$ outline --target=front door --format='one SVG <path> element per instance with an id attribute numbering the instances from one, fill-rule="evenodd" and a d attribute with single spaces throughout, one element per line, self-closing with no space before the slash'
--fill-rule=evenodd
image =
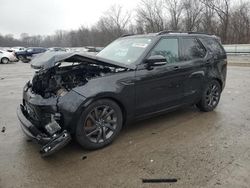
<path id="1" fill-rule="evenodd" d="M 146 58 L 153 55 L 161 55 L 166 57 L 166 64 L 162 66 L 157 67 L 153 67 L 150 69 L 148 69 L 146 63 L 138 65 L 136 73 L 136 81 L 135 85 L 136 91 L 136 115 L 141 116 L 173 107 L 180 105 L 182 102 L 184 88 L 183 87 L 183 82 L 185 77 L 185 73 L 183 73 L 179 66 L 180 61 L 179 54 L 179 39 L 172 37 L 166 37 L 168 38 L 163 38 L 159 41 Z"/>

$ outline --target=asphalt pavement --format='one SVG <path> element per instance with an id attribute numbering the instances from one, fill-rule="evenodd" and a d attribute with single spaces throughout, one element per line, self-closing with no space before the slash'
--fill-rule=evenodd
<path id="1" fill-rule="evenodd" d="M 250 67 L 229 66 L 226 87 L 222 93 L 221 100 L 215 111 L 207 113 L 201 112 L 196 107 L 188 107 L 150 119 L 130 124 L 123 129 L 120 135 L 113 144 L 105 148 L 91 152 L 84 150 L 74 141 L 53 156 L 44 159 L 40 157 L 38 144 L 28 142 L 19 125 L 16 114 L 16 109 L 22 98 L 22 88 L 26 81 L 32 77 L 34 71 L 30 68 L 29 64 L 17 63 L 16 64 L 0 65 L 0 184 L 0 188 L 21 187 L 29 188 L 52 187 L 142 187 L 192 187 L 202 187 L 209 188 L 213 187 L 242 188 L 250 187 Z M 153 183 L 141 183 L 144 178 L 173 179 L 177 182 Z"/>

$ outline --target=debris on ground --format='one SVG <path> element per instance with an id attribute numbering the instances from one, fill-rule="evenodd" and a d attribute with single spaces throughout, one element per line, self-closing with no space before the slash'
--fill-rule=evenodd
<path id="1" fill-rule="evenodd" d="M 3 125 L 1 132 L 4 133 L 6 131 L 6 127 L 4 126 Z"/>
<path id="2" fill-rule="evenodd" d="M 142 183 L 173 183 L 177 182 L 177 179 L 176 178 L 172 178 L 170 179 L 142 179 Z"/>
<path id="3" fill-rule="evenodd" d="M 82 159 L 83 160 L 87 159 L 87 156 L 83 156 Z"/>

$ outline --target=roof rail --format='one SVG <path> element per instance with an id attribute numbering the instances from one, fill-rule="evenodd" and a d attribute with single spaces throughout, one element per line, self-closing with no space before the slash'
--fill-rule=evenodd
<path id="1" fill-rule="evenodd" d="M 157 33 L 157 35 L 161 35 L 166 34 L 173 33 L 188 34 L 201 34 L 212 35 L 204 32 L 200 32 L 188 31 L 182 31 L 168 30 L 163 30 L 165 31 L 161 31 Z"/>
<path id="2" fill-rule="evenodd" d="M 204 32 L 199 32 L 189 31 L 188 34 L 199 34 L 212 35 Z"/>
<path id="3" fill-rule="evenodd" d="M 133 34 L 125 34 L 121 35 L 121 37 L 125 37 L 135 35 Z"/>
<path id="4" fill-rule="evenodd" d="M 186 32 L 179 31 L 171 30 L 163 30 L 165 31 L 161 31 L 157 33 L 157 35 L 161 35 L 171 33 L 188 33 Z"/>

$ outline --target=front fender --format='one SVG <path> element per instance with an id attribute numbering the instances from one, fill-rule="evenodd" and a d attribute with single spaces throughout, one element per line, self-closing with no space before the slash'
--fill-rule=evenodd
<path id="1" fill-rule="evenodd" d="M 129 119 L 133 117 L 134 113 L 135 97 L 135 89 L 133 81 L 134 80 L 135 72 L 133 71 L 128 72 L 118 73 L 109 76 L 101 77 L 96 78 L 88 81 L 89 82 L 84 85 L 79 87 L 74 88 L 73 90 L 80 95 L 81 95 L 86 98 L 86 99 L 79 110 L 80 111 L 81 111 L 94 101 L 103 98 L 108 98 L 118 103 L 122 109 L 123 110 L 125 110 L 126 117 L 124 117 Z"/>
<path id="2" fill-rule="evenodd" d="M 78 120 L 77 119 L 78 116 L 77 115 L 78 110 L 82 104 L 86 101 L 86 98 L 83 96 L 72 90 L 62 97 L 58 98 L 58 102 L 57 104 L 58 110 L 63 116 L 63 122 L 64 128 L 70 131 L 70 132 L 75 129 L 74 128 Z"/>

